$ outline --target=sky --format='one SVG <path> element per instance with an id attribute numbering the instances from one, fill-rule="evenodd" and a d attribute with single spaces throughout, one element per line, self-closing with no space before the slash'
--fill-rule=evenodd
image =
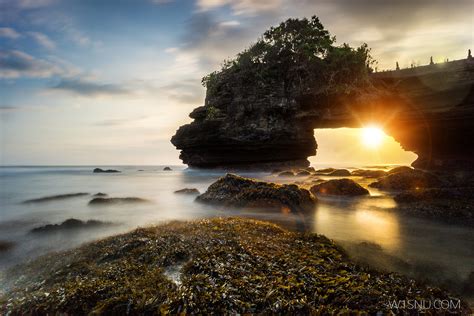
<path id="1" fill-rule="evenodd" d="M 427 64 L 431 55 L 436 62 L 465 58 L 468 48 L 473 48 L 473 2 L 469 0 L 386 0 L 141 0 L 0 0 L 0 165 L 56 165 L 179 164 L 178 151 L 168 142 L 178 127 L 192 120 L 187 116 L 192 109 L 203 104 L 205 92 L 199 81 L 206 74 L 217 69 L 224 59 L 231 58 L 254 42 L 266 29 L 290 17 L 319 16 L 325 27 L 337 38 L 337 42 L 357 45 L 367 42 L 380 69 L 393 69 L 397 60 L 402 68 L 414 64 Z M 387 139 L 377 152 L 365 150 L 361 143 L 352 141 L 360 132 L 341 129 L 336 134 L 332 131 L 315 131 L 320 153 L 311 161 L 336 162 L 348 160 L 341 153 L 351 145 L 354 149 L 351 162 L 383 160 L 392 163 L 413 160 L 413 153 L 403 153 L 399 146 Z"/>

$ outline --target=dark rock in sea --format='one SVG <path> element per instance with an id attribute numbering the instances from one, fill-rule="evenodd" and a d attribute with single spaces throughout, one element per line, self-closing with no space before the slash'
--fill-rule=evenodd
<path id="1" fill-rule="evenodd" d="M 361 186 L 356 182 L 350 179 L 334 179 L 336 180 L 331 180 L 312 186 L 310 190 L 312 194 L 319 195 L 336 195 L 351 196 L 368 195 L 369 191 Z"/>
<path id="2" fill-rule="evenodd" d="M 95 168 L 93 171 L 93 173 L 119 173 L 122 171 L 111 169 L 106 169 L 106 170 L 99 168 Z"/>
<path id="3" fill-rule="evenodd" d="M 351 172 L 346 169 L 337 169 L 333 171 L 325 175 L 330 176 L 351 176 Z"/>
<path id="4" fill-rule="evenodd" d="M 149 202 L 149 200 L 144 199 L 135 197 L 115 198 L 108 198 L 98 197 L 93 199 L 87 204 L 96 206 L 119 204 L 144 203 Z"/>
<path id="5" fill-rule="evenodd" d="M 404 171 L 393 173 L 381 178 L 377 181 L 368 185 L 371 187 L 387 190 L 415 190 L 424 188 L 428 188 L 439 187 L 443 185 L 442 181 L 436 176 L 434 174 L 418 170 L 411 169 L 410 171 Z"/>
<path id="6" fill-rule="evenodd" d="M 379 178 L 384 176 L 387 175 L 387 172 L 382 170 L 374 170 L 362 169 L 358 169 L 351 172 L 352 177 L 353 176 L 359 176 L 369 178 Z"/>
<path id="7" fill-rule="evenodd" d="M 424 201 L 426 202 L 443 199 L 450 200 L 474 200 L 474 187 L 465 187 L 461 188 L 433 188 L 421 189 L 409 191 L 405 191 L 396 195 L 394 198 L 395 201 L 399 203 L 408 203 Z"/>
<path id="8" fill-rule="evenodd" d="M 174 191 L 174 193 L 179 194 L 187 194 L 191 195 L 200 194 L 199 190 L 195 188 L 185 188 L 183 189 L 179 189 L 181 190 Z"/>
<path id="9" fill-rule="evenodd" d="M 414 170 L 413 168 L 406 166 L 401 166 L 393 168 L 388 171 L 387 170 L 387 174 L 393 174 L 401 172 L 409 172 Z"/>
<path id="10" fill-rule="evenodd" d="M 168 167 L 164 167 L 163 170 L 164 171 L 172 171 L 172 169 L 171 168 L 167 166 Z"/>
<path id="11" fill-rule="evenodd" d="M 307 176 L 311 175 L 311 172 L 310 172 L 306 170 L 300 170 L 302 171 L 298 171 L 296 174 L 296 176 Z"/>
<path id="12" fill-rule="evenodd" d="M 328 174 L 336 170 L 335 168 L 325 168 L 323 169 L 319 169 L 315 171 L 315 174 L 319 175 L 323 175 Z"/>
<path id="13" fill-rule="evenodd" d="M 26 200 L 22 203 L 30 204 L 28 203 L 38 203 L 49 202 L 53 201 L 66 199 L 89 195 L 89 193 L 72 193 L 68 194 L 64 194 L 49 196 L 33 199 Z"/>
<path id="14" fill-rule="evenodd" d="M 294 185 L 282 185 L 245 178 L 232 174 L 227 174 L 209 186 L 206 192 L 198 196 L 196 200 L 200 202 L 237 207 L 250 207 L 275 208 L 279 210 L 283 208 L 287 211 L 298 212 L 306 212 L 312 210 L 316 201 L 311 195 L 309 191 Z"/>
<path id="15" fill-rule="evenodd" d="M 291 177 L 295 176 L 294 172 L 292 171 L 284 171 L 282 172 L 281 172 L 277 175 L 280 177 Z"/>
<path id="16" fill-rule="evenodd" d="M 15 243 L 8 241 L 6 241 L 0 240 L 0 253 L 8 251 L 14 248 L 15 244 Z"/>
<path id="17" fill-rule="evenodd" d="M 66 220 L 60 224 L 50 224 L 34 228 L 29 232 L 34 233 L 48 233 L 60 231 L 69 230 L 88 228 L 96 228 L 104 226 L 112 225 L 113 224 L 96 220 L 83 221 L 76 219 L 72 218 Z"/>
<path id="18" fill-rule="evenodd" d="M 9 290 L 1 295 L 0 315 L 28 315 L 35 311 L 35 315 L 87 315 L 99 313 L 106 315 L 190 314 L 217 315 L 239 314 L 244 315 L 315 315 L 366 314 L 394 314 L 386 302 L 413 301 L 427 302 L 450 300 L 457 303 L 459 298 L 448 292 L 393 273 L 383 273 L 363 267 L 353 262 L 341 248 L 322 235 L 289 231 L 267 222 L 238 218 L 215 218 L 189 222 L 173 222 L 159 226 L 143 228 L 90 243 L 69 251 L 51 254 L 13 268 L 0 281 Z M 181 285 L 177 286 L 166 274 L 167 269 L 178 265 L 184 260 L 186 264 L 179 270 Z M 442 312 L 468 314 L 470 307 L 461 299 L 460 309 L 453 308 Z M 440 313 L 432 306 L 425 311 L 429 316 Z"/>
<path id="19" fill-rule="evenodd" d="M 105 193 L 99 192 L 93 195 L 95 197 L 104 197 L 108 195 Z"/>
<path id="20" fill-rule="evenodd" d="M 311 173 L 315 173 L 316 171 L 314 167 L 309 167 L 305 168 L 305 170 L 311 172 Z"/>
<path id="21" fill-rule="evenodd" d="M 146 170 L 140 169 L 136 171 L 141 172 L 145 171 Z"/>

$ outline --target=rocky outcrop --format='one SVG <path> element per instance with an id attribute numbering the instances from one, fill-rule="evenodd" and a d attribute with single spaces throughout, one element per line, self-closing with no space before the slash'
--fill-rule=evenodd
<path id="1" fill-rule="evenodd" d="M 181 194 L 192 195 L 196 195 L 200 194 L 200 191 L 198 189 L 194 188 L 185 188 L 183 189 L 182 189 L 174 191 L 175 194 Z"/>
<path id="2" fill-rule="evenodd" d="M 315 204 L 315 200 L 311 195 L 309 191 L 294 185 L 282 185 L 245 178 L 232 174 L 227 174 L 209 186 L 206 192 L 198 196 L 196 200 L 201 202 L 236 207 L 240 208 L 244 207 L 259 208 L 274 208 L 288 212 L 298 213 L 311 211 Z"/>
<path id="3" fill-rule="evenodd" d="M 96 197 L 89 201 L 88 205 L 97 206 L 108 205 L 123 204 L 140 203 L 144 203 L 149 202 L 148 200 L 136 197 L 115 198 Z"/>
<path id="4" fill-rule="evenodd" d="M 122 171 L 111 169 L 107 169 L 95 168 L 93 171 L 93 173 L 119 173 Z"/>
<path id="5" fill-rule="evenodd" d="M 406 149 L 419 155 L 413 166 L 426 169 L 447 168 L 467 168 L 474 164 L 474 59 L 467 59 L 442 64 L 371 74 L 372 89 L 362 90 L 358 93 L 302 96 L 293 98 L 285 94 L 283 85 L 275 84 L 270 91 L 241 90 L 237 87 L 208 92 L 204 105 L 195 109 L 189 116 L 195 121 L 179 128 L 171 141 L 181 152 L 180 157 L 184 163 L 194 167 L 240 166 L 252 165 L 273 169 L 276 165 L 297 166 L 308 166 L 307 157 L 316 154 L 317 144 L 313 134 L 316 128 L 359 127 L 369 123 L 378 123 Z"/>
<path id="6" fill-rule="evenodd" d="M 74 230 L 78 229 L 93 228 L 97 228 L 105 226 L 111 225 L 111 223 L 101 222 L 103 221 L 93 220 L 83 221 L 76 219 L 72 218 L 66 220 L 60 224 L 49 224 L 31 229 L 31 233 L 51 233 L 61 231 Z"/>
<path id="7" fill-rule="evenodd" d="M 312 194 L 319 195 L 330 195 L 353 196 L 368 195 L 369 191 L 361 186 L 353 180 L 343 178 L 345 179 L 339 179 L 331 180 L 312 186 L 310 190 Z"/>
<path id="8" fill-rule="evenodd" d="M 24 204 L 41 203 L 50 202 L 54 201 L 68 199 L 83 196 L 87 196 L 90 194 L 88 193 L 72 193 L 68 194 L 64 194 L 49 196 L 47 196 L 39 198 L 31 199 L 23 201 Z"/>

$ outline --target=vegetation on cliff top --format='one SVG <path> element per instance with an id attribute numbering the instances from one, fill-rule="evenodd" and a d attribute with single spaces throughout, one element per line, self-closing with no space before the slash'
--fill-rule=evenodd
<path id="1" fill-rule="evenodd" d="M 235 58 L 224 62 L 221 70 L 213 72 L 202 79 L 202 83 L 208 90 L 208 96 L 225 93 L 225 91 L 238 90 L 238 95 L 243 98 L 257 95 L 266 96 L 271 88 L 275 89 L 283 88 L 285 97 L 292 98 L 309 95 L 348 93 L 368 84 L 368 74 L 371 70 L 370 66 L 374 62 L 370 55 L 370 50 L 365 43 L 357 48 L 353 48 L 346 44 L 335 46 L 335 39 L 323 26 L 317 16 L 310 18 L 297 19 L 291 18 L 268 30 L 249 48 L 238 54 Z M 216 109 L 212 109 L 213 115 Z"/>
<path id="2" fill-rule="evenodd" d="M 17 267 L 7 273 L 1 283 L 10 288 L 10 292 L 0 299 L 0 313 L 23 314 L 128 314 L 176 314 L 181 312 L 198 314 L 293 313 L 326 313 L 361 310 L 371 313 L 387 310 L 388 301 L 413 299 L 422 300 L 449 299 L 458 300 L 440 289 L 425 286 L 396 274 L 381 273 L 363 268 L 352 263 L 341 249 L 328 239 L 320 235 L 289 232 L 273 224 L 252 220 L 235 218 L 217 219 L 190 222 L 173 222 L 161 226 L 138 229 L 132 232 L 88 244 L 74 250 L 45 256 L 28 264 Z M 467 310 L 452 310 L 459 313 Z"/>

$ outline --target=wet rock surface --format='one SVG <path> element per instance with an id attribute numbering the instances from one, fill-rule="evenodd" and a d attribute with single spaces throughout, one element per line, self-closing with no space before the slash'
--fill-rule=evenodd
<path id="1" fill-rule="evenodd" d="M 150 202 L 147 200 L 142 198 L 134 197 L 129 197 L 119 198 L 115 197 L 111 198 L 99 197 L 97 197 L 93 199 L 87 204 L 95 206 L 123 204 L 145 203 Z"/>
<path id="2" fill-rule="evenodd" d="M 34 228 L 29 232 L 34 233 L 51 233 L 61 231 L 65 231 L 79 229 L 94 228 L 109 226 L 113 224 L 109 223 L 96 220 L 92 220 L 84 221 L 72 218 L 66 220 L 60 224 L 50 224 Z"/>
<path id="3" fill-rule="evenodd" d="M 312 186 L 310 190 L 312 194 L 319 195 L 331 195 L 348 196 L 352 196 L 369 195 L 369 191 L 363 187 L 353 180 L 349 179 L 334 179 L 336 180 L 331 180 L 323 182 L 319 184 Z"/>
<path id="4" fill-rule="evenodd" d="M 252 207 L 275 208 L 280 210 L 282 208 L 288 209 L 293 212 L 307 212 L 312 210 L 315 204 L 315 200 L 308 190 L 300 188 L 295 185 L 282 185 L 245 178 L 232 174 L 227 174 L 209 186 L 206 192 L 198 196 L 196 200 L 200 202 L 237 207 Z"/>
<path id="5" fill-rule="evenodd" d="M 60 200 L 68 199 L 78 197 L 84 196 L 88 196 L 90 194 L 88 193 L 71 193 L 69 194 L 64 194 L 49 196 L 39 198 L 31 199 L 23 201 L 23 203 L 27 204 L 51 202 L 53 201 Z"/>
<path id="6" fill-rule="evenodd" d="M 424 300 L 428 301 L 458 298 L 440 289 L 427 286 L 394 273 L 382 273 L 359 266 L 351 262 L 343 251 L 331 241 L 321 235 L 289 232 L 273 224 L 248 219 L 228 218 L 185 222 L 175 222 L 161 226 L 139 229 L 129 233 L 104 239 L 73 250 L 49 255 L 10 270 L 1 281 L 10 290 L 0 298 L 0 314 L 22 314 L 34 311 L 35 315 L 67 314 L 81 315 L 93 313 L 110 314 L 257 314 L 330 314 L 343 312 L 390 313 L 387 301 L 410 300 Z M 186 262 L 179 271 L 180 287 L 164 274 L 174 266 Z M 461 302 L 461 308 L 450 312 L 468 314 L 468 306 Z"/>
<path id="7" fill-rule="evenodd" d="M 378 170 L 362 169 L 358 169 L 351 172 L 352 177 L 353 176 L 359 176 L 369 178 L 379 178 L 384 176 L 387 175 L 387 172 L 382 170 Z"/>
<path id="8" fill-rule="evenodd" d="M 415 190 L 425 188 L 441 187 L 443 183 L 439 177 L 431 173 L 418 170 L 410 169 L 410 170 L 393 173 L 381 178 L 377 181 L 368 185 L 371 187 L 377 188 L 385 190 Z"/>

